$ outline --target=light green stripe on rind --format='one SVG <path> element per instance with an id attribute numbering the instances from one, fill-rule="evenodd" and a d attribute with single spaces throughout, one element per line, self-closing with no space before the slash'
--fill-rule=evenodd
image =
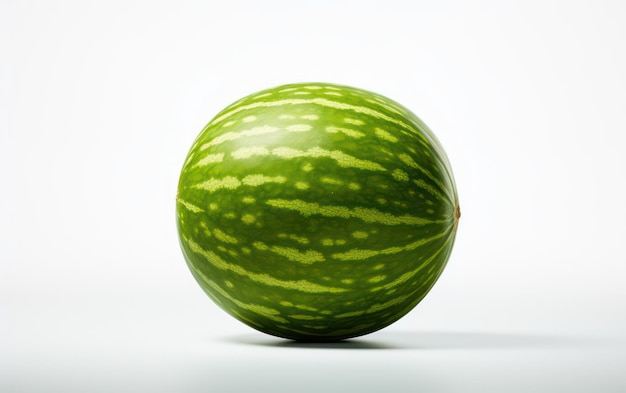
<path id="1" fill-rule="evenodd" d="M 411 303 L 416 304 L 424 297 L 425 297 L 426 293 L 422 293 L 420 297 L 416 299 L 413 299 L 413 296 L 422 289 L 423 285 L 429 283 L 431 280 L 426 280 L 420 286 L 416 288 L 408 294 L 402 295 L 384 302 L 371 305 L 368 309 L 362 310 L 355 310 L 340 314 L 335 315 L 334 317 L 339 319 L 346 318 L 351 318 L 369 314 L 376 313 L 401 304 L 405 302 L 409 299 L 412 299 Z"/>
<path id="2" fill-rule="evenodd" d="M 380 250 L 362 249 L 352 249 L 345 252 L 332 254 L 331 257 L 334 259 L 346 261 L 347 260 L 363 260 L 380 255 L 393 255 L 401 252 L 412 251 L 424 245 L 448 235 L 448 231 L 444 231 L 434 236 L 427 238 L 418 240 L 401 247 L 391 247 Z"/>
<path id="3" fill-rule="evenodd" d="M 308 202 L 298 199 L 286 200 L 288 199 L 270 199 L 265 202 L 270 206 L 281 209 L 285 209 L 295 211 L 306 217 L 313 215 L 320 215 L 326 217 L 333 217 L 349 219 L 356 218 L 368 223 L 378 223 L 386 225 L 418 225 L 439 224 L 448 222 L 450 220 L 435 220 L 419 217 L 409 215 L 397 216 L 371 208 L 349 208 L 344 206 L 330 205 L 322 205 L 312 202 Z"/>
<path id="4" fill-rule="evenodd" d="M 376 99 L 367 99 L 366 101 L 370 103 L 381 107 L 390 112 L 397 114 L 401 116 L 406 116 L 406 110 L 398 105 L 383 97 L 377 95 Z"/>
<path id="5" fill-rule="evenodd" d="M 288 315 L 288 317 L 293 319 L 300 320 L 323 320 L 326 318 L 322 316 L 315 316 L 304 314 L 291 314 L 293 315 Z"/>
<path id="6" fill-rule="evenodd" d="M 205 210 L 195 205 L 180 198 L 177 198 L 177 202 L 188 210 L 194 213 L 204 212 Z"/>
<path id="7" fill-rule="evenodd" d="M 287 105 L 294 105 L 311 104 L 341 110 L 349 110 L 361 114 L 367 115 L 377 119 L 386 121 L 400 126 L 403 128 L 414 132 L 413 128 L 404 122 L 374 109 L 368 107 L 349 104 L 317 97 L 310 99 L 288 99 L 273 101 L 266 101 L 258 102 L 234 108 L 213 119 L 205 128 L 205 129 L 228 118 L 233 115 L 240 112 L 252 109 L 264 107 L 275 107 Z"/>
<path id="8" fill-rule="evenodd" d="M 295 241 L 301 244 L 305 245 L 310 243 L 310 241 L 307 237 L 294 234 L 290 234 L 282 233 L 278 235 L 279 238 L 290 239 Z"/>
<path id="9" fill-rule="evenodd" d="M 320 252 L 313 250 L 307 250 L 302 252 L 297 249 L 289 247 L 275 246 L 269 246 L 262 242 L 258 241 L 253 243 L 254 247 L 261 251 L 269 251 L 276 254 L 286 258 L 291 261 L 298 262 L 304 264 L 312 264 L 316 262 L 321 262 L 325 261 L 325 257 Z"/>
<path id="10" fill-rule="evenodd" d="M 214 138 L 209 142 L 205 143 L 200 146 L 200 150 L 204 150 L 210 147 L 229 141 L 231 141 L 246 137 L 253 136 L 263 135 L 272 133 L 276 132 L 280 130 L 280 128 L 272 126 L 259 126 L 247 130 L 236 132 L 228 132 L 218 136 Z"/>
<path id="11" fill-rule="evenodd" d="M 409 179 L 409 175 L 404 171 L 400 169 L 396 169 L 392 172 L 392 176 L 393 176 L 395 180 L 400 181 L 408 181 Z"/>
<path id="12" fill-rule="evenodd" d="M 323 254 L 313 250 L 308 250 L 301 252 L 295 248 L 287 247 L 273 246 L 269 248 L 271 251 L 292 261 L 298 262 L 304 264 L 312 264 L 316 262 L 321 262 L 325 261 Z"/>
<path id="13" fill-rule="evenodd" d="M 284 159 L 309 158 L 329 158 L 337 162 L 340 167 L 351 168 L 374 171 L 387 171 L 383 166 L 375 162 L 355 157 L 338 150 L 327 150 L 318 146 L 309 148 L 305 151 L 296 149 L 289 147 L 277 147 L 270 150 L 264 146 L 248 146 L 237 149 L 231 153 L 232 158 L 237 160 L 242 159 L 247 159 L 256 156 L 272 156 Z"/>
<path id="14" fill-rule="evenodd" d="M 188 239 L 183 239 L 191 251 L 202 256 L 214 267 L 220 270 L 231 271 L 247 278 L 255 282 L 274 287 L 308 293 L 340 293 L 348 290 L 341 288 L 321 285 L 305 280 L 281 280 L 266 274 L 253 273 L 246 270 L 239 265 L 232 264 L 225 261 L 214 252 L 204 249 L 192 240 Z"/>
<path id="15" fill-rule="evenodd" d="M 373 304 L 369 308 L 361 310 L 355 310 L 340 314 L 335 315 L 335 318 L 346 318 L 357 317 L 368 314 L 376 313 L 403 303 L 409 299 L 412 299 L 411 303 L 414 305 L 420 302 L 426 295 L 428 291 L 422 291 L 423 292 L 419 298 L 413 299 L 413 296 L 420 291 L 426 285 L 432 285 L 433 281 L 433 276 L 431 275 L 416 288 L 408 294 L 405 294 L 389 300 L 383 303 Z M 417 268 L 410 272 L 408 272 L 397 279 L 391 282 L 381 286 L 374 288 L 370 291 L 375 292 L 384 289 L 390 289 L 409 280 L 426 267 L 435 259 L 446 246 L 445 243 L 433 256 L 425 261 Z"/>
<path id="16" fill-rule="evenodd" d="M 343 121 L 348 124 L 354 125 L 361 126 L 365 124 L 365 122 L 359 119 L 348 118 L 344 118 Z"/>
<path id="17" fill-rule="evenodd" d="M 428 258 L 424 261 L 416 268 L 411 271 L 405 273 L 394 280 L 385 284 L 371 289 L 374 292 L 382 290 L 387 290 L 395 287 L 406 282 L 412 278 L 416 275 L 426 267 L 434 260 L 438 257 L 441 252 L 449 246 L 450 238 L 445 242 L 444 242 L 440 248 Z M 444 233 L 448 234 L 449 230 Z"/>
<path id="18" fill-rule="evenodd" d="M 449 197 L 443 194 L 432 186 L 424 181 L 425 180 L 419 179 L 421 180 L 413 180 L 413 183 L 422 189 L 426 191 L 439 200 L 441 200 L 445 202 L 451 206 L 454 207 L 453 201 L 449 199 Z"/>
<path id="19" fill-rule="evenodd" d="M 214 192 L 221 189 L 226 189 L 233 190 L 242 186 L 247 186 L 254 187 L 269 183 L 276 183 L 281 184 L 286 182 L 286 178 L 282 176 L 271 177 L 260 174 L 255 174 L 253 175 L 249 175 L 240 180 L 235 177 L 229 176 L 222 178 L 211 178 L 201 183 L 190 186 L 193 188 L 205 190 L 210 192 Z"/>
<path id="20" fill-rule="evenodd" d="M 413 293 L 409 293 L 409 294 L 397 297 L 383 303 L 374 304 L 366 310 L 357 310 L 335 315 L 335 318 L 348 318 L 357 317 L 366 314 L 370 314 L 378 312 L 392 307 L 402 303 L 413 296 Z"/>
<path id="21" fill-rule="evenodd" d="M 230 153 L 233 159 L 247 159 L 254 156 L 266 156 L 270 154 L 270 151 L 266 147 L 262 146 L 246 146 L 248 147 L 243 147 L 234 151 Z"/>
<path id="22" fill-rule="evenodd" d="M 358 139 L 366 136 L 366 134 L 360 131 L 359 131 L 352 129 L 340 127 L 331 126 L 327 126 L 329 127 L 326 127 L 326 132 L 333 134 L 342 133 L 352 138 Z"/>
<path id="23" fill-rule="evenodd" d="M 200 150 L 204 150 L 212 146 L 215 146 L 226 142 L 233 141 L 243 138 L 264 135 L 280 132 L 297 133 L 306 132 L 312 129 L 312 126 L 307 124 L 294 124 L 281 128 L 267 125 L 254 127 L 246 130 L 235 132 L 227 132 L 217 136 L 208 142 L 205 143 L 200 146 Z"/>
<path id="24" fill-rule="evenodd" d="M 216 154 L 209 154 L 201 159 L 192 166 L 192 168 L 206 166 L 215 163 L 220 163 L 222 162 L 224 157 L 224 153 L 218 153 Z"/>
<path id="25" fill-rule="evenodd" d="M 207 277 L 199 270 L 194 267 L 192 267 L 197 275 L 211 288 L 224 298 L 235 304 L 239 308 L 247 310 L 277 322 L 283 323 L 287 323 L 289 321 L 279 316 L 281 311 L 261 305 L 245 303 L 235 298 L 222 288 L 215 282 Z"/>
<path id="26" fill-rule="evenodd" d="M 376 127 L 375 129 L 375 133 L 377 137 L 384 140 L 392 143 L 396 143 L 398 142 L 398 138 L 397 138 L 387 131 L 383 129 Z"/>
<path id="27" fill-rule="evenodd" d="M 268 183 L 278 183 L 280 184 L 286 182 L 286 178 L 283 176 L 279 176 L 271 177 L 260 174 L 255 174 L 253 175 L 248 175 L 242 179 L 242 184 L 248 186 L 256 187 Z"/>
<path id="28" fill-rule="evenodd" d="M 191 186 L 192 188 L 196 188 L 206 190 L 212 192 L 225 188 L 226 189 L 235 189 L 241 186 L 241 181 L 237 178 L 230 176 L 225 177 L 217 179 L 213 178 L 207 180 L 201 183 Z"/>
<path id="29" fill-rule="evenodd" d="M 353 168 L 374 171 L 386 171 L 386 169 L 378 163 L 371 161 L 357 158 L 338 150 L 329 151 L 320 147 L 314 147 L 310 148 L 305 151 L 295 149 L 287 147 L 279 147 L 272 150 L 272 155 L 282 158 L 287 159 L 299 158 L 303 157 L 310 158 L 320 158 L 324 157 L 329 158 L 337 162 L 340 167 Z"/>
<path id="30" fill-rule="evenodd" d="M 442 191 L 446 193 L 447 199 L 448 201 L 452 202 L 455 198 L 449 194 L 448 188 L 435 176 L 431 172 L 419 165 L 407 154 L 401 154 L 397 156 L 403 162 L 410 167 L 418 170 L 428 177 L 432 181 L 439 186 Z"/>
<path id="31" fill-rule="evenodd" d="M 239 242 L 236 238 L 229 235 L 225 233 L 218 228 L 213 228 L 213 233 L 218 240 L 225 243 L 233 244 L 237 244 Z"/>

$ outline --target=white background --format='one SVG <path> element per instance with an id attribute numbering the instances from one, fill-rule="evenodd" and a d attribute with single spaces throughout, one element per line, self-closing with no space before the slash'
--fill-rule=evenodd
<path id="1" fill-rule="evenodd" d="M 138 1 L 86 1 L 0 0 L 0 392 L 142 391 L 401 392 L 495 391 L 612 392 L 626 391 L 626 271 L 623 247 L 626 217 L 626 160 L 623 154 L 626 126 L 626 6 L 620 1 Z M 283 83 L 324 80 L 380 92 L 410 108 L 431 127 L 443 143 L 455 171 L 463 215 L 453 255 L 444 274 L 427 298 L 405 318 L 381 332 L 338 345 L 301 345 L 259 334 L 226 315 L 204 295 L 185 266 L 176 236 L 174 206 L 178 174 L 193 138 L 219 110 L 242 96 Z"/>

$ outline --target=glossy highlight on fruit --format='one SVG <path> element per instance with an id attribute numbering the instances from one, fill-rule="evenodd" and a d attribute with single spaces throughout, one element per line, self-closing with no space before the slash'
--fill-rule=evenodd
<path id="1" fill-rule="evenodd" d="M 212 300 L 237 319 L 262 332 L 290 339 L 313 341 L 332 341 L 364 335 L 385 327 L 402 317 L 418 304 L 430 290 L 446 265 L 454 243 L 460 211 L 454 179 L 446 154 L 435 136 L 420 119 L 398 103 L 375 93 L 340 85 L 321 83 L 303 83 L 279 86 L 246 97 L 230 105 L 212 119 L 193 143 L 181 171 L 176 200 L 177 224 L 180 243 L 187 264 L 196 280 Z"/>

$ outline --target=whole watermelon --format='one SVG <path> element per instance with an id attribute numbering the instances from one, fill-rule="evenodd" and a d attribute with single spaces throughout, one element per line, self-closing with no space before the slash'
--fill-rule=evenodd
<path id="1" fill-rule="evenodd" d="M 326 83 L 306 83 L 279 86 L 246 97 L 225 108 L 201 132 L 190 149 L 180 176 L 176 200 L 177 224 L 181 248 L 192 274 L 203 289 L 221 308 L 249 326 L 268 334 L 297 340 L 328 341 L 360 336 L 381 329 L 402 317 L 421 301 L 441 274 L 452 250 L 460 212 L 453 176 L 446 154 L 434 135 L 421 120 L 401 105 L 383 96 L 356 88 Z"/>

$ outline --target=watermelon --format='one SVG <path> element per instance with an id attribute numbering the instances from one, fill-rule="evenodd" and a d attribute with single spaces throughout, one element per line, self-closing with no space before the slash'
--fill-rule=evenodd
<path id="1" fill-rule="evenodd" d="M 300 83 L 280 86 L 249 95 L 224 109 L 207 124 L 192 145 L 181 171 L 176 199 L 177 225 L 180 244 L 188 267 L 200 286 L 217 305 L 240 321 L 264 333 L 290 339 L 308 341 L 333 341 L 364 335 L 386 327 L 404 316 L 424 298 L 440 275 L 449 258 L 455 238 L 460 212 L 456 189 L 449 161 L 438 139 L 421 120 L 403 106 L 383 96 L 357 88 L 325 83 Z"/>

